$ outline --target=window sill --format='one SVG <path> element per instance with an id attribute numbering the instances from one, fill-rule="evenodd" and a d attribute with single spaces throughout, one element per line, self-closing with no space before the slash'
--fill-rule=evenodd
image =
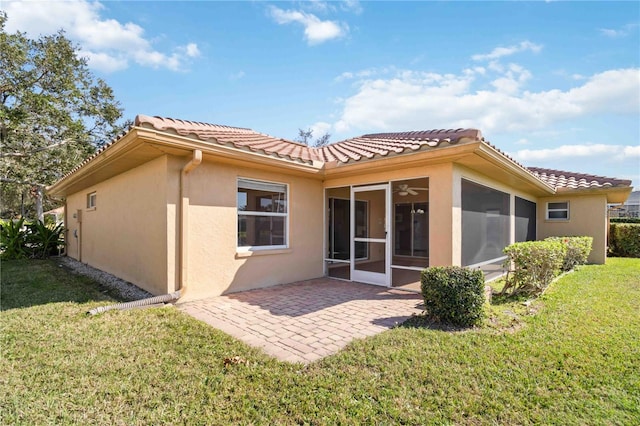
<path id="1" fill-rule="evenodd" d="M 257 256 L 271 255 L 288 254 L 292 252 L 292 249 L 288 248 L 284 249 L 273 249 L 257 250 L 237 251 L 235 257 L 236 259 L 252 257 Z"/>
<path id="2" fill-rule="evenodd" d="M 87 212 L 91 211 L 95 211 L 96 209 L 96 207 L 90 207 L 92 208 L 87 208 L 86 210 Z"/>

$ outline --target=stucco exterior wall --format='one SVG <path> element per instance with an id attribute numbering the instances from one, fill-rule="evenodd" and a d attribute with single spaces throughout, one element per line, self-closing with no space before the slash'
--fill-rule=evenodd
<path id="1" fill-rule="evenodd" d="M 161 157 L 67 197 L 68 255 L 92 266 L 115 275 L 136 285 L 154 294 L 163 294 L 170 290 L 167 285 L 166 202 L 166 157 Z M 87 210 L 87 194 L 96 191 L 96 208 Z"/>
<path id="2" fill-rule="evenodd" d="M 593 248 L 588 259 L 589 263 L 603 264 L 606 259 L 607 243 L 606 236 L 607 230 L 606 195 L 580 195 L 566 196 L 559 195 L 552 197 L 540 198 L 538 202 L 538 238 L 542 239 L 552 236 L 593 236 Z M 564 202 L 569 201 L 569 220 L 546 220 L 546 203 L 551 202 Z"/>
<path id="3" fill-rule="evenodd" d="M 188 211 L 188 275 L 186 284 L 185 299 L 199 298 L 315 278 L 323 275 L 323 188 L 320 180 L 206 160 L 188 175 L 189 206 Z M 258 250 L 251 252 L 237 252 L 237 181 L 238 177 L 288 184 L 289 224 L 289 248 L 277 250 Z M 170 175 L 177 175 L 174 168 L 181 164 L 177 162 Z"/>

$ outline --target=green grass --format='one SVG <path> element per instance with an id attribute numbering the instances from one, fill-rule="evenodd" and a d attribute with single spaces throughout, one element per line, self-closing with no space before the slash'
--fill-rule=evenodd
<path id="1" fill-rule="evenodd" d="M 605 266 L 585 266 L 555 282 L 536 305 L 536 315 L 519 315 L 519 326 L 500 332 L 490 327 L 461 331 L 399 327 L 371 338 L 356 341 L 338 354 L 308 366 L 282 363 L 172 308 L 109 312 L 92 318 L 84 312 L 105 302 L 107 298 L 93 282 L 70 274 L 51 261 L 19 261 L 2 263 L 2 289 L 0 383 L 0 421 L 5 424 L 372 424 L 558 424 L 566 425 L 639 424 L 640 416 L 640 259 L 610 259 Z M 225 357 L 239 356 L 248 362 L 224 366 Z M 517 303 L 502 302 L 491 309 L 513 308 Z"/>

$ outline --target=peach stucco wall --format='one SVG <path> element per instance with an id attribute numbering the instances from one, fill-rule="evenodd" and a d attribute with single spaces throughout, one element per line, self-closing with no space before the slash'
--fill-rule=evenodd
<path id="1" fill-rule="evenodd" d="M 162 294 L 167 292 L 166 197 L 166 157 L 161 157 L 67 197 L 68 255 L 92 266 L 115 275 L 155 294 Z M 96 191 L 96 209 L 86 209 L 86 195 Z M 77 218 L 79 209 L 81 218 Z"/>
<path id="2" fill-rule="evenodd" d="M 189 299 L 257 288 L 323 276 L 323 188 L 320 180 L 208 161 L 205 161 L 188 176 L 189 209 L 188 260 L 185 298 Z M 239 177 L 283 183 L 288 184 L 289 214 L 289 248 L 280 250 L 262 250 L 250 252 L 237 252 L 237 181 Z"/>
<path id="3" fill-rule="evenodd" d="M 593 249 L 588 259 L 589 263 L 603 264 L 606 259 L 607 243 L 606 238 L 607 226 L 606 195 L 595 195 L 567 196 L 557 195 L 559 196 L 540 198 L 538 202 L 538 238 L 543 239 L 550 236 L 593 236 Z M 546 220 L 546 202 L 563 202 L 569 201 L 569 221 L 552 221 Z"/>

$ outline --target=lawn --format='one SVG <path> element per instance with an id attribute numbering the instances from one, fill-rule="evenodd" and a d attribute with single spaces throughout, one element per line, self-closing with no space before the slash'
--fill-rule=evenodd
<path id="1" fill-rule="evenodd" d="M 71 274 L 53 261 L 14 261 L 2 263 L 0 391 L 0 421 L 5 424 L 375 424 L 640 424 L 640 259 L 609 259 L 606 265 L 583 267 L 557 281 L 535 305 L 537 314 L 521 317 L 517 326 L 498 332 L 494 326 L 464 331 L 401 327 L 354 343 L 340 353 L 308 366 L 281 363 L 230 337 L 171 308 L 111 312 L 91 317 L 84 313 L 110 299 L 94 282 Z M 236 356 L 248 362 L 224 366 L 224 359 Z"/>

